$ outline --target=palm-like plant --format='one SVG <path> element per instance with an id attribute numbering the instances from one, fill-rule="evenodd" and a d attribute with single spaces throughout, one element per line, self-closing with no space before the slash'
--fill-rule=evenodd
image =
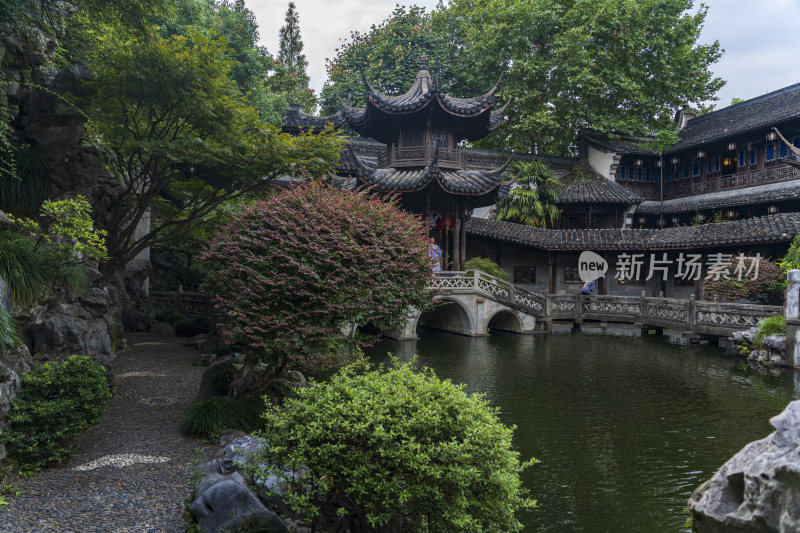
<path id="1" fill-rule="evenodd" d="M 544 162 L 540 160 L 516 161 L 509 170 L 516 181 L 506 198 L 500 201 L 497 206 L 497 219 L 521 223 L 526 225 L 544 227 L 552 226 L 560 216 L 560 210 L 556 204 L 559 181 L 551 176 Z"/>

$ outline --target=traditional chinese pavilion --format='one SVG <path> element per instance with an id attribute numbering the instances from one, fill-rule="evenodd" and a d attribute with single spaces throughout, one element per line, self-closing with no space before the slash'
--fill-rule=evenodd
<path id="1" fill-rule="evenodd" d="M 328 117 L 313 117 L 293 108 L 287 116 L 286 130 L 298 132 L 327 123 L 341 124 L 343 120 L 363 138 L 370 139 L 384 146 L 375 158 L 362 157 L 358 147 L 351 143 L 342 159 L 349 163 L 340 167 L 340 173 L 350 180 L 349 186 L 364 186 L 381 193 L 398 194 L 401 207 L 419 215 L 433 228 L 439 229 L 446 266 L 452 250 L 452 269 L 464 269 L 466 244 L 466 223 L 475 208 L 491 206 L 507 194 L 511 183 L 502 181 L 507 161 L 492 168 L 470 166 L 464 157 L 460 145 L 462 141 L 477 141 L 501 125 L 505 106 L 495 110 L 495 95 L 500 81 L 488 93 L 473 98 L 451 98 L 440 90 L 437 73 L 431 74 L 425 57 L 412 85 L 405 93 L 396 97 L 379 93 L 362 74 L 367 98 L 366 106 L 362 108 L 353 107 L 341 101 L 341 112 Z M 342 168 L 350 167 L 350 175 L 341 172 Z"/>

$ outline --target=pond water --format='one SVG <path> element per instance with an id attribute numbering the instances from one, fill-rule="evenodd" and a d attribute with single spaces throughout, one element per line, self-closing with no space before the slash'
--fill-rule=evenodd
<path id="1" fill-rule="evenodd" d="M 684 530 L 686 503 L 692 491 L 746 444 L 772 432 L 768 420 L 798 395 L 799 380 L 792 371 L 763 372 L 753 370 L 715 348 L 681 348 L 668 344 L 661 337 L 623 338 L 574 334 L 534 335 L 494 334 L 483 339 L 421 329 L 419 342 L 382 341 L 367 352 L 374 360 L 384 360 L 388 351 L 404 359 L 418 352 L 420 364 L 433 368 L 439 377 L 466 384 L 468 392 L 484 392 L 493 405 L 500 407 L 503 422 L 516 425 L 515 442 L 524 460 L 533 456 L 542 461 L 524 473 L 524 482 L 538 502 L 538 508 L 521 516 L 526 531 L 571 532 L 675 532 Z"/>

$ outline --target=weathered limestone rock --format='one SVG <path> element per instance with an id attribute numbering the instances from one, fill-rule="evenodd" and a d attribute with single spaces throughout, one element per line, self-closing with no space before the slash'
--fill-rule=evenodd
<path id="1" fill-rule="evenodd" d="M 773 351 L 781 352 L 785 352 L 786 346 L 786 339 L 785 335 L 778 334 L 774 334 L 766 337 L 763 341 L 764 346 L 768 348 Z"/>
<path id="2" fill-rule="evenodd" d="M 782 413 L 769 420 L 776 431 L 764 439 L 750 443 L 732 458 L 708 481 L 696 489 L 689 501 L 689 507 L 693 517 L 694 531 L 702 533 L 799 532 L 800 528 L 800 399 L 790 403 Z"/>
<path id="3" fill-rule="evenodd" d="M 59 359 L 74 354 L 85 354 L 105 366 L 110 366 L 114 359 L 112 354 L 109 322 L 110 318 L 95 318 L 82 307 L 77 305 L 59 304 L 49 311 L 46 316 L 30 325 L 24 330 L 31 352 L 41 359 Z"/>
<path id="4" fill-rule="evenodd" d="M 198 522 L 201 530 L 205 532 L 221 532 L 246 524 L 255 530 L 257 525 L 260 531 L 275 533 L 289 533 L 286 525 L 277 515 L 265 507 L 263 503 L 241 482 L 230 476 L 211 484 L 192 504 L 189 510 Z"/>
<path id="5" fill-rule="evenodd" d="M 226 447 L 222 458 L 220 462 L 222 473 L 227 474 L 235 471 L 239 469 L 241 465 L 246 465 L 250 463 L 253 456 L 261 451 L 264 445 L 261 441 L 250 435 L 246 435 L 235 439 Z"/>
<path id="6" fill-rule="evenodd" d="M 33 364 L 33 360 L 26 346 L 23 345 L 17 348 L 9 349 L 0 348 L 0 434 L 4 431 L 7 426 L 6 414 L 10 411 L 10 402 L 16 395 L 21 383 L 22 376 L 30 370 Z M 3 443 L 0 443 L 0 461 L 6 457 L 5 447 Z M 0 472 L 0 485 L 4 481 L 2 472 Z"/>

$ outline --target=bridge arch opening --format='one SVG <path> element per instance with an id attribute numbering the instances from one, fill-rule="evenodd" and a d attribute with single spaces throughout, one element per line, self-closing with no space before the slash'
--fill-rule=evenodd
<path id="1" fill-rule="evenodd" d="M 473 330 L 471 318 L 468 310 L 463 307 L 463 304 L 450 300 L 441 300 L 439 304 L 434 308 L 420 315 L 417 321 L 417 331 L 421 328 L 426 328 L 466 335 L 470 335 Z"/>
<path id="2" fill-rule="evenodd" d="M 500 331 L 520 333 L 523 331 L 523 323 L 519 316 L 515 313 L 509 310 L 500 310 L 491 317 L 487 324 L 488 333 L 495 331 Z"/>

